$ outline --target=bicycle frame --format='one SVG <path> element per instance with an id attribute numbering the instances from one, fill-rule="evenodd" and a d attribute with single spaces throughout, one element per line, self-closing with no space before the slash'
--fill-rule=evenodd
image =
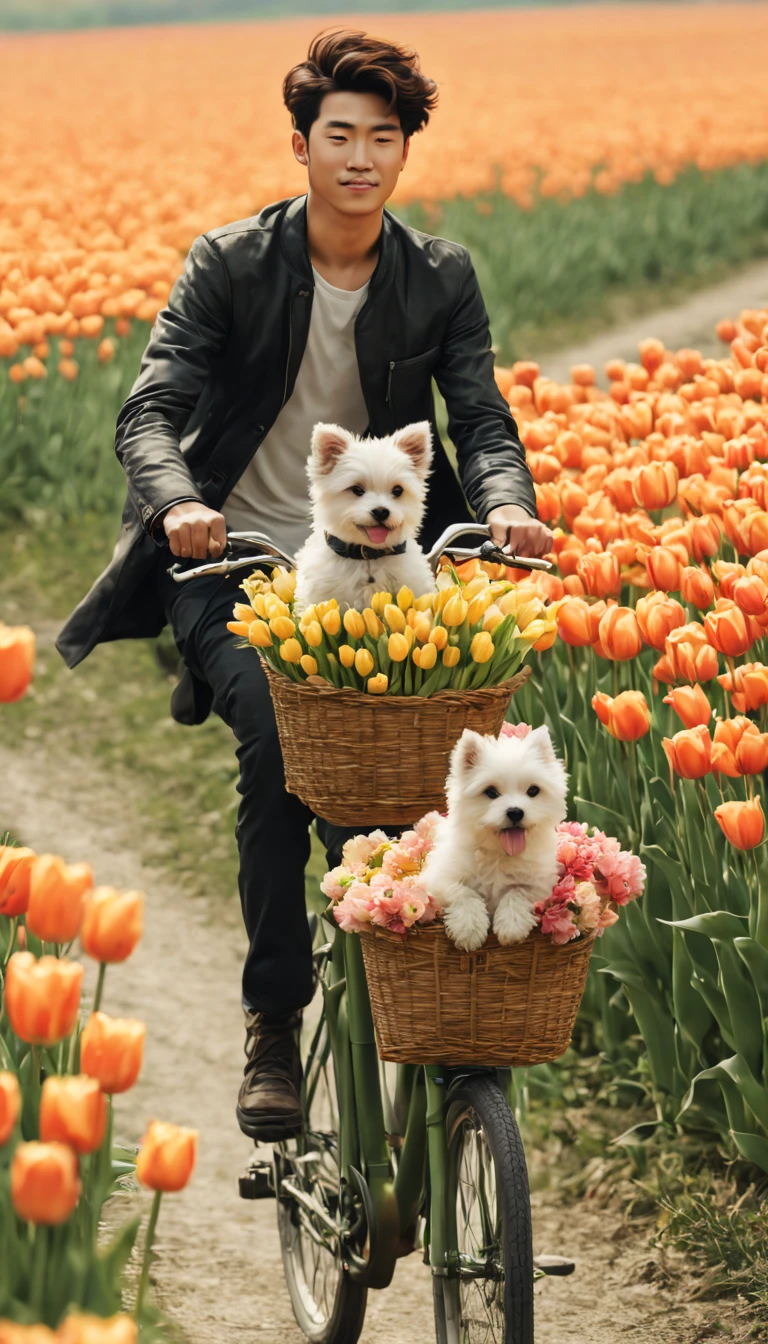
<path id="1" fill-rule="evenodd" d="M 434 1274 L 456 1282 L 456 1293 L 449 1293 L 458 1314 L 459 1256 L 455 1208 L 448 1206 L 448 1147 L 445 1121 L 453 1083 L 468 1073 L 488 1070 L 448 1070 L 438 1066 L 398 1065 L 398 1094 L 407 1104 L 407 1119 L 394 1175 L 385 1124 L 378 1058 L 360 938 L 336 929 L 321 980 L 338 1103 L 339 1161 L 342 1181 L 358 1193 L 366 1213 L 368 1237 L 365 1260 L 349 1250 L 346 1261 L 350 1276 L 372 1288 L 387 1287 L 393 1276 L 401 1240 L 412 1226 L 428 1192 L 423 1256 Z M 511 1086 L 511 1071 L 491 1071 L 510 1075 L 506 1085 Z M 305 1077 L 312 1071 L 311 1051 Z"/>

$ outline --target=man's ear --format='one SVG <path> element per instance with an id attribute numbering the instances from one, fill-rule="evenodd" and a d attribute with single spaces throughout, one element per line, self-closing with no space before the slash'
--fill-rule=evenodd
<path id="1" fill-rule="evenodd" d="M 318 423 L 313 427 L 311 442 L 311 474 L 322 475 L 328 474 L 351 444 L 353 437 L 350 432 L 335 424 Z"/>
<path id="2" fill-rule="evenodd" d="M 391 437 L 395 446 L 409 457 L 417 473 L 423 478 L 428 474 L 433 457 L 431 424 L 427 421 L 416 422 L 394 432 Z"/>
<path id="3" fill-rule="evenodd" d="M 452 751 L 451 764 L 451 773 L 455 775 L 466 775 L 479 763 L 485 744 L 484 738 L 479 733 L 466 728 Z"/>

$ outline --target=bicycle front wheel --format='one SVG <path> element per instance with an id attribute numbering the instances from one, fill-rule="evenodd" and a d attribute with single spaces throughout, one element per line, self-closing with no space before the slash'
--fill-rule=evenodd
<path id="1" fill-rule="evenodd" d="M 533 1291 L 534 1275 L 529 1188 L 524 1152 L 517 1125 L 504 1093 L 493 1078 L 481 1076 L 464 1079 L 451 1094 L 446 1122 L 448 1146 L 448 1208 L 455 1207 L 459 1278 L 433 1277 L 437 1344 L 533 1344 Z"/>

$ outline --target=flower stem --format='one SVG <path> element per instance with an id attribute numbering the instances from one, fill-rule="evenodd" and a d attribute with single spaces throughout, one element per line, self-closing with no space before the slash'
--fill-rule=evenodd
<path id="1" fill-rule="evenodd" d="M 149 1276 L 149 1267 L 153 1242 L 159 1213 L 162 1192 L 158 1190 L 155 1192 L 148 1224 L 141 1272 L 134 1313 L 135 1318 L 138 1322 L 143 1303 Z"/>
<path id="2" fill-rule="evenodd" d="M 42 1313 L 46 1276 L 48 1238 L 48 1228 L 43 1224 L 37 1224 L 35 1229 L 30 1276 L 30 1305 L 39 1317 Z"/>
<path id="3" fill-rule="evenodd" d="M 106 971 L 108 963 L 102 962 L 100 964 L 92 1011 L 95 1012 L 99 1011 L 103 990 Z"/>

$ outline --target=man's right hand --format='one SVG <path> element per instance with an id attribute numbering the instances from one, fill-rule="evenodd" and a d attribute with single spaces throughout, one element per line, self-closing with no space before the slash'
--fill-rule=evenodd
<path id="1" fill-rule="evenodd" d="M 173 554 L 181 558 L 205 559 L 209 554 L 216 559 L 224 551 L 227 539 L 226 522 L 222 514 L 197 501 L 183 501 L 170 508 L 163 518 L 163 527 Z"/>

